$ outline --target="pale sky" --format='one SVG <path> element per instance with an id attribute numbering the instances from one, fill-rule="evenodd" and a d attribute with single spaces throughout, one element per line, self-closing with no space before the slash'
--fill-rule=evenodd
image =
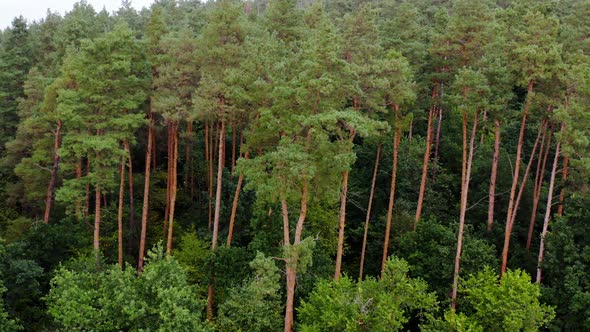
<path id="1" fill-rule="evenodd" d="M 47 9 L 51 9 L 52 12 L 58 12 L 63 16 L 65 12 L 69 11 L 73 8 L 73 4 L 78 0 L 0 0 L 0 30 L 10 26 L 14 17 L 21 15 L 26 18 L 29 23 L 35 20 L 40 20 L 46 16 Z M 96 11 L 100 11 L 104 7 L 110 13 L 120 8 L 121 0 L 87 0 L 87 3 L 93 6 Z M 144 7 L 148 7 L 155 0 L 130 0 L 133 6 L 137 11 Z"/>

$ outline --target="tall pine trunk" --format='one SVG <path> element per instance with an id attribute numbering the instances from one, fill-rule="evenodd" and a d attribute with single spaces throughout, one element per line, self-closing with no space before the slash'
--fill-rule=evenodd
<path id="1" fill-rule="evenodd" d="M 85 216 L 88 217 L 90 213 L 90 183 L 88 182 L 86 183 L 85 192 Z M 91 167 L 90 157 L 87 157 L 86 166 L 86 176 L 88 177 L 90 173 Z"/>
<path id="2" fill-rule="evenodd" d="M 373 172 L 371 187 L 369 198 L 365 223 L 361 255 L 359 273 L 359 280 L 362 280 L 363 276 L 364 265 L 366 250 L 367 245 L 368 231 L 370 220 L 372 205 L 374 194 L 379 165 L 382 144 L 379 142 L 377 149 L 374 169 Z"/>
<path id="3" fill-rule="evenodd" d="M 423 206 L 424 195 L 425 191 L 429 165 L 430 159 L 431 148 L 432 138 L 432 124 L 435 107 L 434 105 L 430 107 L 427 126 L 427 132 L 425 149 L 423 161 L 422 173 L 417 204 L 417 207 L 415 217 L 415 222 L 413 226 L 414 230 L 415 230 L 417 224 L 421 217 Z M 437 96 L 437 89 L 436 85 L 433 89 L 432 98 L 433 104 L 435 99 Z"/>
<path id="4" fill-rule="evenodd" d="M 77 220 L 82 220 L 83 213 L 82 208 L 82 203 L 80 198 L 77 198 L 75 204 L 75 212 Z M 83 159 L 79 158 L 76 165 L 76 179 L 79 180 L 82 178 L 82 160 Z"/>
<path id="5" fill-rule="evenodd" d="M 233 236 L 235 220 L 236 217 L 238 204 L 244 178 L 243 174 L 239 174 L 238 180 L 232 204 L 232 208 L 230 217 L 228 234 L 226 246 L 230 247 Z M 247 160 L 249 157 L 249 151 L 246 150 L 244 158 Z"/>
<path id="6" fill-rule="evenodd" d="M 469 146 L 468 159 L 466 165 L 465 178 L 462 184 L 462 189 L 460 209 L 459 230 L 458 229 L 457 247 L 455 260 L 451 306 L 454 310 L 456 307 L 457 291 L 459 278 L 461 254 L 462 254 L 463 238 L 465 219 L 467 207 L 469 186 L 473 161 L 475 138 L 477 133 L 478 119 L 478 113 L 476 112 L 472 129 Z"/>
<path id="7" fill-rule="evenodd" d="M 547 144 L 544 153 L 542 162 L 535 187 L 535 190 L 533 194 L 533 203 L 530 221 L 529 226 L 526 246 L 527 250 L 530 250 L 536 219 L 538 206 L 540 199 L 541 195 L 542 185 L 545 173 L 548 157 L 550 151 L 553 134 L 553 126 L 552 126 Z"/>
<path id="8" fill-rule="evenodd" d="M 344 170 L 346 171 L 342 171 L 342 185 L 340 197 L 340 207 L 338 229 L 338 234 L 337 253 L 336 257 L 334 279 L 337 280 L 340 278 L 343 252 L 344 242 L 344 237 L 346 214 L 346 207 L 348 188 L 349 170 Z"/>
<path id="9" fill-rule="evenodd" d="M 172 151 L 171 171 L 170 178 L 171 176 L 170 195 L 170 205 L 168 226 L 167 241 L 167 253 L 171 255 L 173 244 L 173 233 L 174 219 L 176 198 L 177 186 L 177 171 L 178 149 L 178 129 L 179 125 L 178 122 L 172 123 L 172 139 L 171 137 Z"/>
<path id="10" fill-rule="evenodd" d="M 151 113 L 149 116 L 150 121 L 148 129 L 148 134 L 146 154 L 144 187 L 143 198 L 142 214 L 141 225 L 140 244 L 139 248 L 138 271 L 141 272 L 143 267 L 144 257 L 146 242 L 147 223 L 149 210 L 150 177 L 151 173 L 151 161 L 153 145 L 153 140 L 152 138 L 154 134 L 153 129 L 153 117 Z"/>
<path id="11" fill-rule="evenodd" d="M 563 158 L 562 181 L 562 187 L 560 191 L 559 199 L 559 203 L 557 213 L 558 217 L 563 215 L 563 205 L 565 197 L 565 184 L 567 179 L 568 173 L 569 159 L 567 156 Z"/>
<path id="12" fill-rule="evenodd" d="M 393 153 L 392 172 L 390 188 L 390 192 L 388 204 L 388 210 L 386 222 L 386 227 L 384 237 L 384 242 L 382 259 L 381 266 L 381 276 L 383 276 L 388 255 L 389 243 L 392 222 L 394 203 L 395 199 L 397 176 L 397 169 L 399 152 L 399 148 L 401 137 L 400 129 L 396 128 L 394 132 Z"/>
<path id="13" fill-rule="evenodd" d="M 118 203 L 118 212 L 117 216 L 118 234 L 118 263 L 121 269 L 123 268 L 123 216 L 125 180 L 125 157 L 122 157 L 121 163 L 119 168 L 120 174 L 120 181 Z"/>
<path id="14" fill-rule="evenodd" d="M 129 231 L 127 243 L 127 253 L 130 257 L 132 252 L 131 250 L 135 233 L 135 219 L 134 196 L 133 173 L 132 158 L 131 151 L 128 140 L 125 140 L 125 148 L 128 152 L 129 174 L 128 173 L 129 189 Z"/>
<path id="15" fill-rule="evenodd" d="M 534 81 L 530 80 L 528 86 L 527 95 L 520 128 L 514 171 L 507 214 L 505 231 L 504 244 L 502 255 L 502 261 L 500 274 L 502 277 L 506 270 L 507 266 L 508 255 L 511 232 L 511 227 L 510 222 L 513 212 L 517 186 L 518 186 L 521 159 L 525 128 L 526 128 L 526 122 L 533 92 Z"/>
<path id="16" fill-rule="evenodd" d="M 93 243 L 93 247 L 95 251 L 96 257 L 97 262 L 98 262 L 100 246 L 100 234 L 101 212 L 101 192 L 100 185 L 96 183 L 95 188 L 95 209 L 94 226 Z"/>
<path id="17" fill-rule="evenodd" d="M 540 284 L 542 277 L 542 264 L 544 257 L 544 253 L 545 241 L 548 229 L 550 219 L 551 215 L 551 209 L 553 198 L 553 193 L 555 182 L 555 180 L 560 153 L 561 144 L 558 141 L 556 148 L 555 155 L 553 163 L 549 185 L 546 209 L 541 237 L 538 258 L 537 269 L 536 282 Z"/>
<path id="18" fill-rule="evenodd" d="M 63 123 L 60 119 L 57 124 L 56 128 L 54 141 L 53 162 L 53 166 L 51 171 L 50 180 L 47 191 L 45 205 L 46 205 L 43 222 L 48 225 L 52 205 L 53 195 L 55 188 L 55 184 L 60 161 L 59 151 L 61 139 L 61 131 Z"/>
<path id="19" fill-rule="evenodd" d="M 495 198 L 495 194 L 497 177 L 497 172 L 499 161 L 500 148 L 501 136 L 501 128 L 499 120 L 495 120 L 494 123 L 495 127 L 494 132 L 494 150 L 493 154 L 491 171 L 489 193 L 488 195 L 489 199 L 488 212 L 487 231 L 491 233 L 492 229 L 494 220 Z"/>
<path id="20" fill-rule="evenodd" d="M 436 130 L 435 141 L 434 157 L 437 161 L 439 157 L 439 149 L 441 132 L 442 120 L 443 116 L 443 112 L 442 108 L 438 108 L 437 117 L 437 128 Z"/>

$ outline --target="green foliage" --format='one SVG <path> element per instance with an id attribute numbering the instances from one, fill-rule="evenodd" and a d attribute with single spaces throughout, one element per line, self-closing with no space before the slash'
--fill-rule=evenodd
<path id="1" fill-rule="evenodd" d="M 346 276 L 334 281 L 320 281 L 310 296 L 308 300 L 304 301 L 298 309 L 302 331 L 401 331 L 407 329 L 409 320 L 414 318 L 421 322 L 425 322 L 436 309 L 437 302 L 434 293 L 428 293 L 426 282 L 408 277 L 409 266 L 405 261 L 395 258 L 390 258 L 387 263 L 383 279 L 377 280 L 370 278 L 356 283 Z"/>
<path id="2" fill-rule="evenodd" d="M 218 321 L 221 331 L 279 331 L 282 327 L 276 322 L 280 322 L 283 308 L 280 293 L 280 279 L 279 270 L 272 258 L 265 257 L 260 251 L 254 260 L 250 263 L 250 267 L 254 270 L 254 276 L 245 280 L 242 285 L 229 291 L 228 299 L 220 305 Z"/>
<path id="3" fill-rule="evenodd" d="M 94 257 L 83 258 L 77 265 L 77 269 L 60 268 L 51 282 L 52 287 L 45 299 L 48 304 L 48 311 L 65 330 L 72 331 L 92 330 L 97 331 L 127 330 L 138 331 L 206 331 L 209 327 L 201 320 L 201 312 L 204 302 L 196 298 L 193 286 L 188 284 L 186 273 L 175 259 L 169 256 L 165 256 L 160 246 L 148 253 L 148 262 L 140 276 L 136 278 L 134 269 L 128 266 L 123 270 L 117 266 L 105 266 L 95 265 Z"/>

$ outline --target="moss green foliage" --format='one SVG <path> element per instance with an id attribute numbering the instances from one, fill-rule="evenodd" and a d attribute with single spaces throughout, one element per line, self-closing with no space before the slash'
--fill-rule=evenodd
<path id="1" fill-rule="evenodd" d="M 357 282 L 348 277 L 344 277 L 336 281 L 320 281 L 307 300 L 303 302 L 298 311 L 300 318 L 302 331 L 401 331 L 405 330 L 410 319 L 415 318 L 424 323 L 436 309 L 437 303 L 435 294 L 428 291 L 428 286 L 423 280 L 408 278 L 409 267 L 406 261 L 390 257 L 386 265 L 386 269 L 382 279 L 378 280 L 371 278 Z"/>
<path id="2" fill-rule="evenodd" d="M 97 265 L 93 258 L 82 259 L 75 263 L 73 268 L 61 267 L 51 282 L 52 287 L 46 298 L 49 313 L 66 331 L 84 331 L 88 330 L 99 331 L 127 330 L 134 331 L 205 331 L 209 329 L 200 315 L 204 302 L 196 298 L 195 289 L 188 282 L 186 273 L 177 261 L 169 255 L 165 257 L 162 248 L 158 246 L 148 254 L 148 262 L 139 278 L 133 269 L 128 267 L 122 271 L 117 265 Z"/>

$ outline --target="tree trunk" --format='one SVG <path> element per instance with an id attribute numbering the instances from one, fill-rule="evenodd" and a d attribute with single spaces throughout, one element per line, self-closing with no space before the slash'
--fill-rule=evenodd
<path id="1" fill-rule="evenodd" d="M 230 247 L 233 236 L 233 233 L 238 204 L 244 178 L 243 174 L 239 174 L 238 180 L 234 196 L 229 224 L 229 227 L 227 241 L 227 246 Z M 246 151 L 244 158 L 247 160 L 249 156 L 249 151 Z"/>
<path id="2" fill-rule="evenodd" d="M 540 284 L 542 276 L 542 270 L 541 266 L 544 258 L 544 251 L 545 241 L 548 229 L 550 219 L 551 215 L 551 210 L 555 180 L 559 158 L 560 152 L 560 142 L 558 142 L 556 148 L 554 160 L 550 180 L 546 207 L 546 211 L 544 219 L 543 229 L 541 235 L 539 251 L 538 258 L 537 271 L 536 282 Z"/>
<path id="3" fill-rule="evenodd" d="M 149 116 L 150 122 L 148 126 L 148 134 L 146 155 L 144 188 L 143 197 L 142 215 L 141 226 L 140 245 L 139 249 L 138 272 L 141 272 L 143 267 L 146 240 L 147 224 L 149 209 L 149 202 L 151 165 L 152 150 L 153 148 L 152 144 L 153 142 L 152 136 L 154 135 L 153 128 L 153 117 L 151 113 Z"/>
<path id="4" fill-rule="evenodd" d="M 237 127 L 235 124 L 235 120 L 232 124 L 232 150 L 231 169 L 231 175 L 233 176 L 235 171 L 236 155 L 236 131 Z"/>
<path id="5" fill-rule="evenodd" d="M 173 169 L 174 149 L 174 142 L 173 137 L 174 133 L 174 123 L 170 121 L 167 121 L 167 174 L 166 181 L 167 185 L 166 194 L 166 202 L 164 214 L 163 234 L 164 238 L 167 238 L 168 223 L 170 212 L 171 193 L 172 187 L 172 173 Z"/>
<path id="6" fill-rule="evenodd" d="M 363 276 L 364 263 L 366 251 L 369 225 L 371 213 L 373 199 L 375 190 L 376 180 L 378 172 L 379 164 L 380 157 L 382 144 L 381 145 L 381 141 L 378 145 L 377 150 L 375 162 L 370 193 L 365 223 L 363 239 L 361 256 L 359 274 L 359 280 L 362 280 Z"/>
<path id="7" fill-rule="evenodd" d="M 567 179 L 568 173 L 569 158 L 564 156 L 563 160 L 562 179 L 562 187 L 560 191 L 559 199 L 559 203 L 557 213 L 558 217 L 563 215 L 563 204 L 565 196 L 565 183 Z"/>
<path id="8" fill-rule="evenodd" d="M 185 144 L 185 165 L 186 163 L 184 178 L 184 188 L 189 188 L 189 176 L 191 172 L 191 167 L 192 161 L 191 150 L 192 144 L 191 140 L 192 136 L 192 121 L 188 121 L 187 128 L 187 138 Z"/>
<path id="9" fill-rule="evenodd" d="M 85 190 L 86 195 L 85 204 L 85 216 L 88 217 L 90 212 L 90 184 L 91 183 L 87 182 Z M 90 172 L 91 166 L 90 158 L 88 157 L 87 156 L 86 169 L 86 176 L 88 177 Z"/>
<path id="10" fill-rule="evenodd" d="M 462 189 L 460 209 L 459 229 L 458 232 L 457 247 L 455 261 L 452 294 L 452 301 L 451 306 L 453 310 L 456 308 L 457 291 L 459 278 L 461 254 L 462 254 L 463 236 L 466 212 L 467 208 L 469 185 L 473 161 L 475 138 L 477 134 L 478 118 L 478 113 L 476 112 L 471 134 L 469 146 L 469 150 L 464 182 L 462 184 Z"/>
<path id="11" fill-rule="evenodd" d="M 494 141 L 494 148 L 490 180 L 489 197 L 488 215 L 487 230 L 489 232 L 493 231 L 492 230 L 494 219 L 495 195 L 497 176 L 497 172 L 499 161 L 500 148 L 501 134 L 501 129 L 500 122 L 497 120 L 494 121 L 495 126 L 495 130 L 494 132 L 495 136 Z"/>
<path id="12" fill-rule="evenodd" d="M 544 130 L 546 130 L 546 123 L 541 129 L 540 127 L 535 141 L 525 172 L 519 188 L 519 191 L 515 203 L 513 210 L 513 213 L 510 220 L 510 231 L 511 233 L 514 223 L 519 207 L 522 196 L 524 192 L 530 171 L 536 152 L 541 135 Z M 539 158 L 541 158 L 541 154 L 539 154 Z"/>
<path id="13" fill-rule="evenodd" d="M 400 128 L 396 128 L 394 132 L 393 152 L 392 173 L 390 188 L 390 192 L 388 206 L 388 211 L 387 215 L 383 251 L 381 269 L 381 276 L 383 276 L 388 255 L 389 243 L 392 221 L 396 189 L 397 169 L 399 151 L 399 147 L 401 138 Z"/>
<path id="14" fill-rule="evenodd" d="M 521 123 L 518 143 L 512 184 L 510 192 L 510 196 L 506 222 L 504 244 L 502 255 L 502 262 L 500 276 L 503 276 L 506 270 L 507 265 L 509 245 L 511 233 L 510 219 L 513 213 L 514 204 L 519 177 L 522 149 L 524 138 L 524 134 L 526 125 L 526 121 L 533 91 L 533 86 L 534 82 L 531 80 L 528 85 L 527 99 L 525 105 Z"/>
<path id="15" fill-rule="evenodd" d="M 60 119 L 57 124 L 55 134 L 54 144 L 53 159 L 53 166 L 51 172 L 50 180 L 47 191 L 46 198 L 46 206 L 44 214 L 44 223 L 49 224 L 50 210 L 51 212 L 53 194 L 55 189 L 55 184 L 60 161 L 60 157 L 58 151 L 60 147 L 61 137 L 61 131 L 63 123 Z"/>
<path id="16" fill-rule="evenodd" d="M 117 217 L 118 227 L 118 262 L 121 269 L 123 268 L 123 206 L 124 200 L 125 178 L 125 157 L 123 157 L 120 166 L 120 182 L 118 202 L 118 213 Z"/>
<path id="17" fill-rule="evenodd" d="M 439 149 L 440 139 L 442 120 L 443 116 L 443 112 L 442 108 L 438 108 L 437 117 L 437 128 L 435 138 L 435 146 L 434 157 L 437 161 L 439 157 Z"/>
<path id="18" fill-rule="evenodd" d="M 171 172 L 170 177 L 171 177 L 170 200 L 170 206 L 168 227 L 167 240 L 167 253 L 171 255 L 173 244 L 173 234 L 174 218 L 176 197 L 177 185 L 177 171 L 178 149 L 178 122 L 172 123 L 172 151 Z"/>
<path id="19" fill-rule="evenodd" d="M 96 183 L 95 190 L 95 208 L 94 229 L 93 242 L 93 246 L 95 253 L 97 262 L 98 262 L 100 246 L 100 234 L 101 212 L 101 194 L 100 185 Z"/>
<path id="20" fill-rule="evenodd" d="M 422 173 L 418 199 L 414 225 L 413 228 L 415 229 L 417 224 L 421 217 L 423 206 L 424 195 L 425 191 L 428 172 L 428 168 L 430 159 L 431 146 L 432 136 L 432 125 L 433 115 L 435 107 L 431 106 L 429 113 L 427 128 L 427 132 L 426 143 L 423 161 Z M 436 97 L 436 87 L 434 87 L 432 96 L 433 102 Z"/>
<path id="21" fill-rule="evenodd" d="M 344 241 L 344 236 L 346 213 L 346 207 L 348 187 L 349 172 L 350 171 L 346 170 L 342 172 L 342 188 L 340 198 L 340 208 L 338 230 L 338 234 L 337 253 L 336 257 L 334 279 L 337 280 L 340 278 L 342 261 Z"/>
<path id="22" fill-rule="evenodd" d="M 131 257 L 131 250 L 135 233 L 135 221 L 134 196 L 133 173 L 132 158 L 131 151 L 128 140 L 125 140 L 124 145 L 125 143 L 125 148 L 128 152 L 129 173 L 128 177 L 129 183 L 129 231 L 127 245 L 127 254 Z"/>
<path id="23" fill-rule="evenodd" d="M 75 203 L 76 217 L 78 221 L 83 219 L 82 218 L 83 214 L 82 207 L 82 203 L 80 198 L 77 198 Z M 79 158 L 76 165 L 76 180 L 80 180 L 82 176 L 82 160 L 83 159 Z"/>
<path id="24" fill-rule="evenodd" d="M 538 169 L 538 177 L 536 177 L 536 181 L 535 188 L 533 195 L 533 204 L 531 216 L 528 233 L 526 246 L 527 250 L 530 250 L 535 223 L 538 206 L 540 199 L 543 181 L 549 152 L 551 148 L 551 144 L 553 135 L 553 126 L 552 126 L 547 144 L 545 149 L 541 166 L 539 171 Z"/>
<path id="25" fill-rule="evenodd" d="M 213 138 L 212 127 L 206 126 L 206 130 L 208 133 L 207 144 L 206 148 L 208 151 L 208 180 L 209 178 L 208 185 L 209 202 L 208 205 L 208 228 L 210 231 L 212 227 L 213 209 L 212 211 L 213 195 L 213 151 L 212 146 Z"/>

